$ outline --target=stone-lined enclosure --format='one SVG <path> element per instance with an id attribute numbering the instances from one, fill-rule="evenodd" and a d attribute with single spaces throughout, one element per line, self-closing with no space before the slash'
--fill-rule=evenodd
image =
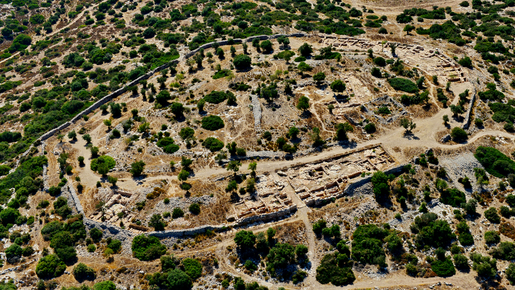
<path id="1" fill-rule="evenodd" d="M 269 192 L 261 191 L 260 196 L 264 201 L 258 206 L 243 204 L 247 209 L 235 210 L 236 216 L 233 222 L 218 226 L 207 225 L 195 228 L 180 230 L 171 230 L 159 232 L 148 232 L 145 234 L 157 236 L 161 238 L 186 236 L 202 233 L 208 230 L 222 230 L 227 228 L 236 227 L 255 222 L 287 217 L 297 211 L 297 205 L 292 202 L 292 198 L 280 192 Z M 395 162 L 381 147 L 376 145 L 376 148 L 382 150 L 378 155 L 379 163 L 370 162 L 376 158 L 368 158 L 372 156 L 368 154 L 366 162 L 369 162 L 369 167 L 365 166 L 365 170 L 358 170 L 349 173 L 316 188 L 306 189 L 295 188 L 292 182 L 293 177 L 285 181 L 295 189 L 295 194 L 308 206 L 317 205 L 330 199 L 343 196 L 354 188 L 354 184 L 368 182 L 371 178 L 361 175 L 367 171 L 384 170 L 390 168 Z M 201 49 L 211 48 L 216 42 L 205 44 L 181 57 L 166 64 L 162 65 L 132 81 L 120 89 L 102 98 L 67 122 L 41 136 L 37 141 L 43 141 L 74 124 L 84 116 L 88 114 L 126 92 L 129 87 L 139 84 L 143 80 L 147 79 L 162 70 L 187 59 L 194 55 Z M 356 46 L 362 49 L 372 48 L 377 49 L 385 45 L 380 42 L 371 42 L 367 40 L 348 37 L 327 37 L 321 34 L 310 35 L 303 33 L 297 33 L 283 36 L 292 37 L 316 37 L 327 40 L 334 40 L 332 44 L 339 40 L 340 44 L 335 47 L 339 48 L 345 46 L 351 48 Z M 137 233 L 109 224 L 96 221 L 85 217 L 84 221 L 89 228 L 98 227 L 106 230 L 116 236 L 120 235 L 130 237 Z M 72 184 L 68 182 L 66 186 L 71 196 L 70 201 L 77 213 L 85 214 Z M 443 62 L 442 67 L 456 68 L 456 64 L 452 64 L 453 60 L 430 51 L 426 57 L 432 57 L 436 55 L 439 60 Z M 234 39 L 234 43 L 250 42 L 256 38 L 262 40 L 279 38 L 282 34 L 270 36 L 255 36 L 244 39 Z M 391 43 L 401 49 L 405 49 L 414 54 L 419 53 L 425 49 L 418 46 L 408 46 L 401 44 Z M 276 199 L 269 203 L 280 206 L 267 207 L 265 202 L 267 198 Z M 362 154 L 364 150 L 375 150 L 368 148 L 354 152 L 348 153 L 349 156 L 355 153 Z M 219 45 L 228 45 L 230 41 L 219 41 Z M 399 165 L 388 170 L 399 170 Z M 275 174 L 281 177 L 284 172 L 276 172 Z M 344 157 L 339 156 L 331 159 L 340 158 Z M 25 154 L 31 151 L 31 147 Z"/>

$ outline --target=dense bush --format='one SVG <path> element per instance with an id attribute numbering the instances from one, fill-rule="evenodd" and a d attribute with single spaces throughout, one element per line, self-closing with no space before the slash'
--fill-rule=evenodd
<path id="1" fill-rule="evenodd" d="M 237 245 L 243 248 L 253 248 L 256 242 L 256 236 L 252 233 L 254 232 L 250 231 L 241 230 L 237 232 L 235 236 L 234 241 Z"/>
<path id="2" fill-rule="evenodd" d="M 415 243 L 418 248 L 430 247 L 431 246 L 436 248 L 438 247 L 447 248 L 456 237 L 449 225 L 446 221 L 437 219 L 437 215 L 433 213 L 425 213 L 421 215 L 416 217 L 414 222 L 411 226 L 411 231 L 416 235 L 415 239 Z"/>
<path id="3" fill-rule="evenodd" d="M 190 258 L 187 258 L 182 261 L 182 263 L 185 272 L 192 280 L 196 280 L 197 278 L 201 277 L 202 271 L 202 266 L 200 262 L 198 260 Z"/>
<path id="4" fill-rule="evenodd" d="M 106 175 L 109 171 L 115 167 L 116 163 L 116 162 L 112 157 L 105 155 L 97 157 L 91 161 L 91 170 L 95 171 L 103 175 Z"/>
<path id="5" fill-rule="evenodd" d="M 276 243 L 269 251 L 267 258 L 267 264 L 266 268 L 268 272 L 275 276 L 277 269 L 284 269 L 294 263 L 295 259 L 294 247 L 292 245 L 285 243 Z"/>
<path id="6" fill-rule="evenodd" d="M 473 262 L 473 268 L 478 274 L 480 276 L 488 278 L 492 278 L 496 276 L 497 276 L 497 261 L 487 256 L 482 256 L 481 254 L 477 253 L 471 253 L 470 258 Z"/>
<path id="7" fill-rule="evenodd" d="M 449 257 L 445 257 L 445 258 L 441 260 L 439 259 L 436 260 L 431 263 L 431 268 L 438 276 L 443 277 L 453 276 L 456 272 L 453 263 Z"/>
<path id="8" fill-rule="evenodd" d="M 349 259 L 348 255 L 336 252 L 334 253 L 325 255 L 322 259 L 319 265 L 316 270 L 316 280 L 322 284 L 326 284 L 331 283 L 336 286 L 340 286 L 350 284 L 354 282 L 355 278 L 354 274 L 352 270 L 352 263 L 349 263 Z"/>
<path id="9" fill-rule="evenodd" d="M 510 260 L 514 260 L 515 258 L 515 244 L 511 242 L 501 242 L 498 247 L 493 249 L 490 253 L 493 257 L 497 259 Z"/>
<path id="10" fill-rule="evenodd" d="M 500 217 L 497 212 L 497 209 L 494 207 L 490 207 L 489 209 L 484 212 L 484 214 L 485 218 L 489 220 L 490 222 L 498 224 L 499 222 L 500 224 Z"/>
<path id="11" fill-rule="evenodd" d="M 196 215 L 200 214 L 200 205 L 197 203 L 192 203 L 191 205 L 190 203 L 189 210 L 192 214 Z"/>
<path id="12" fill-rule="evenodd" d="M 468 139 L 468 135 L 467 132 L 459 127 L 454 127 L 451 132 L 451 134 L 450 134 L 453 139 L 454 140 L 458 142 L 462 142 L 467 140 Z"/>
<path id="13" fill-rule="evenodd" d="M 370 122 L 371 123 L 366 124 L 364 127 L 365 132 L 369 133 L 367 134 L 371 134 L 375 132 L 376 132 L 376 128 L 375 124 Z"/>
<path id="14" fill-rule="evenodd" d="M 416 84 L 412 81 L 408 79 L 402 78 L 391 78 L 393 79 L 388 79 L 389 84 L 395 89 L 410 93 L 415 93 L 419 91 L 419 89 Z"/>
<path id="15" fill-rule="evenodd" d="M 173 269 L 168 272 L 168 276 L 167 278 L 170 288 L 167 289 L 188 290 L 192 288 L 192 282 L 190 278 L 186 273 L 179 269 Z"/>
<path id="16" fill-rule="evenodd" d="M 249 68 L 251 64 L 251 59 L 248 55 L 242 54 L 234 57 L 233 62 L 235 68 L 241 70 Z"/>
<path id="17" fill-rule="evenodd" d="M 387 183 L 394 177 L 392 176 L 387 176 L 384 172 L 380 171 L 376 171 L 372 176 L 371 181 L 376 199 L 384 199 L 388 197 L 390 192 L 389 184 Z"/>
<path id="18" fill-rule="evenodd" d="M 465 220 L 463 220 L 457 225 L 457 229 L 459 234 L 458 238 L 460 242 L 463 246 L 469 246 L 474 244 L 474 240 L 472 235 L 470 231 L 470 229 Z"/>
<path id="19" fill-rule="evenodd" d="M 441 192 L 440 200 L 442 203 L 450 205 L 454 207 L 460 207 L 462 203 L 466 203 L 466 198 L 464 193 L 455 188 L 450 188 L 452 189 L 446 189 Z"/>
<path id="20" fill-rule="evenodd" d="M 83 263 L 79 263 L 78 265 L 74 267 L 73 272 L 73 274 L 76 280 L 80 281 L 85 280 L 93 280 L 96 278 L 96 274 L 95 270 L 89 267 Z"/>
<path id="21" fill-rule="evenodd" d="M 222 119 L 218 116 L 212 115 L 208 116 L 207 116 L 202 119 L 202 128 L 207 129 L 205 130 L 215 131 L 224 127 L 224 123 Z"/>
<path id="22" fill-rule="evenodd" d="M 476 158 L 486 170 L 489 173 L 497 177 L 502 178 L 506 177 L 510 174 L 515 173 L 515 162 L 495 148 L 479 146 L 476 150 L 474 155 Z"/>
<path id="23" fill-rule="evenodd" d="M 485 240 L 485 243 L 490 244 L 498 244 L 500 241 L 500 237 L 498 233 L 494 231 L 487 231 L 484 236 Z"/>
<path id="24" fill-rule="evenodd" d="M 170 137 L 162 137 L 156 144 L 157 146 L 163 148 L 163 150 L 165 153 L 172 154 L 179 150 L 181 148 L 176 144 L 175 144 L 173 139 Z"/>
<path id="25" fill-rule="evenodd" d="M 514 263 L 510 263 L 508 267 L 505 272 L 507 278 L 511 285 L 514 285 L 515 283 L 515 265 Z"/>
<path id="26" fill-rule="evenodd" d="M 52 278 L 57 277 L 63 274 L 67 266 L 61 261 L 57 255 L 53 254 L 42 257 L 36 267 L 36 273 L 40 279 L 48 279 Z"/>
<path id="27" fill-rule="evenodd" d="M 224 143 L 218 139 L 214 137 L 210 137 L 206 138 L 202 144 L 202 145 L 208 149 L 212 152 L 218 151 L 222 149 L 224 147 Z"/>
<path id="28" fill-rule="evenodd" d="M 149 261 L 154 260 L 164 255 L 166 251 L 166 246 L 162 245 L 157 237 L 151 236 L 142 235 L 138 235 L 133 239 L 132 244 L 132 251 L 134 256 L 140 260 L 145 261 Z"/>
<path id="29" fill-rule="evenodd" d="M 386 265 L 385 261 L 386 257 L 383 249 L 384 239 L 388 234 L 388 232 L 372 224 L 361 225 L 353 232 L 352 251 L 352 258 L 357 261 L 370 264 L 376 264 L 382 267 Z"/>
<path id="30" fill-rule="evenodd" d="M 204 97 L 204 99 L 205 101 L 211 103 L 217 104 L 220 103 L 229 98 L 234 97 L 234 95 L 232 92 L 228 91 L 224 92 L 222 91 L 213 91 Z"/>
<path id="31" fill-rule="evenodd" d="M 19 141 L 22 137 L 21 133 L 19 132 L 14 132 L 6 131 L 2 133 L 0 133 L 0 142 L 6 142 L 8 143 L 15 142 Z"/>

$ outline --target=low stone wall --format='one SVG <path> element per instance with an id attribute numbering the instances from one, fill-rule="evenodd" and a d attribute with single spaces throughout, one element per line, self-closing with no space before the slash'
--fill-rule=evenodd
<path id="1" fill-rule="evenodd" d="M 473 107 L 476 97 L 476 90 L 477 89 L 473 88 L 472 96 L 470 100 L 468 109 L 467 110 L 465 118 L 464 123 L 461 128 L 465 130 L 469 129 L 471 120 L 470 120 L 472 113 Z"/>
<path id="2" fill-rule="evenodd" d="M 293 213 L 297 211 L 297 207 L 298 206 L 294 205 L 279 211 L 264 214 L 255 216 L 253 216 L 236 221 L 236 225 L 239 226 L 248 225 L 246 224 L 264 221 L 269 221 L 273 219 L 282 218 Z"/>
<path id="3" fill-rule="evenodd" d="M 75 189 L 72 183 L 68 181 L 67 185 L 68 189 L 69 192 L 76 209 L 78 213 L 84 215 L 84 211 L 80 201 L 78 197 Z"/>

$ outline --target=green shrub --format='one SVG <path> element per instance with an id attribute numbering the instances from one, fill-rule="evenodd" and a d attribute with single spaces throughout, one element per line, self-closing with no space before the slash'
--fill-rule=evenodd
<path id="1" fill-rule="evenodd" d="M 474 155 L 476 158 L 483 166 L 487 172 L 499 178 L 507 177 L 510 173 L 511 174 L 515 173 L 515 162 L 495 148 L 489 147 L 485 147 L 481 146 L 476 149 L 476 151 Z"/>
<path id="2" fill-rule="evenodd" d="M 157 237 L 151 236 L 142 235 L 138 235 L 133 239 L 132 244 L 132 248 L 133 256 L 142 261 L 149 261 L 154 260 L 164 255 L 166 251 L 166 246 L 162 245 Z"/>
<path id="3" fill-rule="evenodd" d="M 369 134 L 371 134 L 375 132 L 376 132 L 376 127 L 374 123 L 369 123 L 364 126 L 364 130 Z"/>
<path id="4" fill-rule="evenodd" d="M 108 280 L 109 281 L 105 281 L 97 283 L 93 286 L 93 290 L 116 290 L 116 286 L 113 282 Z"/>
<path id="5" fill-rule="evenodd" d="M 497 261 L 487 256 L 482 256 L 481 254 L 477 253 L 471 253 L 470 258 L 473 262 L 473 268 L 478 274 L 480 276 L 487 278 L 492 278 L 496 276 L 497 276 Z"/>
<path id="6" fill-rule="evenodd" d="M 241 230 L 237 232 L 235 236 L 234 241 L 238 246 L 244 249 L 247 248 L 253 248 L 256 242 L 256 236 L 252 233 L 254 232 L 250 231 Z"/>
<path id="7" fill-rule="evenodd" d="M 284 243 L 276 243 L 270 250 L 267 256 L 267 264 L 266 268 L 268 272 L 275 276 L 277 269 L 284 269 L 294 263 L 295 259 L 294 248 L 292 245 Z"/>
<path id="8" fill-rule="evenodd" d="M 489 209 L 484 212 L 484 214 L 485 218 L 489 220 L 490 222 L 498 224 L 499 222 L 500 224 L 500 217 L 497 212 L 497 209 L 494 207 L 490 207 Z"/>
<path id="9" fill-rule="evenodd" d="M 442 203 L 450 205 L 454 207 L 460 207 L 461 204 L 466 202 L 466 198 L 464 193 L 458 190 L 458 189 L 453 188 L 451 189 L 446 189 L 441 192 L 440 200 Z"/>
<path id="10" fill-rule="evenodd" d="M 366 225 L 361 225 L 355 230 L 353 234 L 352 249 L 352 258 L 357 261 L 364 263 L 372 264 L 376 264 L 382 267 L 385 266 L 385 253 L 383 249 L 384 239 L 388 234 L 386 231 L 372 224 Z"/>
<path id="11" fill-rule="evenodd" d="M 224 143 L 218 139 L 214 137 L 210 137 L 206 138 L 202 144 L 202 145 L 208 149 L 212 152 L 215 152 L 220 150 L 224 147 Z"/>
<path id="12" fill-rule="evenodd" d="M 173 219 L 180 218 L 184 216 L 184 213 L 182 209 L 177 207 L 178 208 L 174 208 L 172 212 L 172 217 Z"/>
<path id="13" fill-rule="evenodd" d="M 207 116 L 202 119 L 202 128 L 207 129 L 205 130 L 215 131 L 224 127 L 224 123 L 222 119 L 218 116 L 210 115 L 211 116 Z"/>
<path id="14" fill-rule="evenodd" d="M 498 233 L 494 231 L 487 231 L 484 236 L 485 240 L 485 243 L 490 244 L 498 244 L 500 241 L 500 237 Z"/>
<path id="15" fill-rule="evenodd" d="M 322 259 L 319 265 L 316 270 L 316 280 L 322 284 L 326 284 L 331 283 L 336 286 L 341 286 L 353 283 L 356 279 L 352 270 L 352 266 L 349 262 L 349 257 L 345 254 L 340 254 L 337 252 L 325 255 Z"/>
<path id="16" fill-rule="evenodd" d="M 223 69 L 218 71 L 213 75 L 212 79 L 219 79 L 225 77 L 231 76 L 232 75 L 232 71 L 228 69 Z"/>
<path id="17" fill-rule="evenodd" d="M 83 263 L 79 263 L 78 265 L 74 267 L 73 272 L 73 274 L 76 280 L 80 281 L 87 280 L 93 280 L 96 278 L 96 274 L 95 270 L 89 267 Z"/>
<path id="18" fill-rule="evenodd" d="M 175 145 L 173 138 L 169 137 L 162 137 L 156 144 L 157 146 L 163 148 L 163 150 L 165 153 L 172 154 L 179 150 L 180 148 L 176 143 Z"/>
<path id="19" fill-rule="evenodd" d="M 514 263 L 510 263 L 508 267 L 505 272 L 507 280 L 509 281 L 511 285 L 514 285 L 515 283 L 515 265 Z"/>
<path id="20" fill-rule="evenodd" d="M 507 260 L 511 260 L 515 259 L 515 244 L 511 242 L 501 242 L 498 247 L 493 249 L 490 253 L 494 258 L 499 259 Z"/>
<path id="21" fill-rule="evenodd" d="M 425 213 L 421 215 L 416 217 L 414 222 L 411 226 L 411 231 L 416 235 L 415 239 L 415 243 L 418 248 L 422 248 L 426 246 L 431 246 L 437 248 L 439 247 L 446 248 L 450 245 L 451 241 L 457 238 L 446 221 L 437 219 L 437 215 L 433 213 Z"/>
<path id="22" fill-rule="evenodd" d="M 468 261 L 467 257 L 461 254 L 457 254 L 453 256 L 455 267 L 461 270 L 465 270 L 466 271 L 469 267 Z"/>
<path id="23" fill-rule="evenodd" d="M 200 262 L 198 260 L 190 258 L 187 258 L 182 261 L 185 273 L 193 280 L 195 280 L 200 277 L 201 277 L 202 271 L 202 266 Z"/>
<path id="24" fill-rule="evenodd" d="M 91 170 L 95 171 L 103 175 L 107 174 L 110 170 L 114 168 L 116 164 L 116 162 L 112 157 L 105 155 L 97 157 L 91 161 Z"/>
<path id="25" fill-rule="evenodd" d="M 444 258 L 446 259 L 442 260 L 438 259 L 431 263 L 431 268 L 438 276 L 442 277 L 446 277 L 453 276 L 456 272 L 454 265 L 450 258 L 446 257 Z"/>
<path id="26" fill-rule="evenodd" d="M 231 95 L 234 96 L 234 95 L 232 92 L 228 91 L 225 92 L 221 91 L 213 91 L 204 97 L 204 99 L 205 101 L 210 103 L 217 104 L 222 102 L 230 97 Z"/>
<path id="27" fill-rule="evenodd" d="M 169 286 L 168 290 L 169 289 L 188 290 L 192 288 L 192 283 L 191 279 L 186 273 L 179 269 L 173 269 L 168 272 L 167 282 L 168 280 Z"/>
<path id="28" fill-rule="evenodd" d="M 39 278 L 44 279 L 48 279 L 52 278 L 57 277 L 63 274 L 66 269 L 66 265 L 61 261 L 57 255 L 51 254 L 52 255 L 45 256 L 40 259 L 36 267 L 36 273 Z"/>
<path id="29" fill-rule="evenodd" d="M 382 67 L 386 66 L 386 60 L 384 58 L 380 57 L 377 57 L 373 59 L 374 64 L 378 65 L 376 66 L 380 66 Z"/>
<path id="30" fill-rule="evenodd" d="M 410 93 L 415 93 L 419 91 L 419 90 L 416 84 L 412 81 L 408 79 L 402 78 L 391 78 L 393 79 L 388 79 L 389 84 L 395 89 Z"/>
<path id="31" fill-rule="evenodd" d="M 235 68 L 239 70 L 250 68 L 251 64 L 251 59 L 248 55 L 242 54 L 234 57 L 233 62 Z"/>
<path id="32" fill-rule="evenodd" d="M 468 135 L 466 131 L 458 127 L 454 127 L 451 132 L 451 134 L 450 134 L 453 139 L 454 140 L 458 142 L 462 142 L 468 139 Z"/>
<path id="33" fill-rule="evenodd" d="M 200 213 L 200 205 L 197 203 L 192 203 L 191 205 L 190 203 L 189 210 L 192 214 L 197 215 Z"/>

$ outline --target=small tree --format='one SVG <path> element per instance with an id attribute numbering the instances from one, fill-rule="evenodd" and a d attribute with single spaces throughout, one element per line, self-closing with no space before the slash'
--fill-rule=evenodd
<path id="1" fill-rule="evenodd" d="M 283 49 L 286 49 L 290 43 L 290 41 L 288 37 L 284 36 L 281 36 L 277 38 L 278 43 L 283 45 Z"/>
<path id="2" fill-rule="evenodd" d="M 444 115 L 443 118 L 444 124 L 447 125 L 448 125 L 449 119 L 448 115 Z"/>
<path id="3" fill-rule="evenodd" d="M 305 110 L 309 109 L 309 98 L 305 97 L 306 96 L 301 96 L 299 99 L 298 103 L 296 107 L 297 107 L 297 109 L 305 111 Z"/>
<path id="4" fill-rule="evenodd" d="M 325 79 L 326 78 L 325 73 L 321 72 L 316 73 L 313 77 L 313 80 L 318 84 L 316 85 L 320 85 Z"/>
<path id="5" fill-rule="evenodd" d="M 91 143 L 92 138 L 91 137 L 89 134 L 86 134 L 81 137 L 89 144 L 90 143 Z"/>
<path id="6" fill-rule="evenodd" d="M 152 227 L 157 231 L 163 231 L 166 225 L 161 215 L 162 214 L 154 214 L 151 218 L 148 224 L 148 225 Z"/>
<path id="7" fill-rule="evenodd" d="M 79 156 L 78 158 L 79 166 L 81 166 L 81 167 L 85 165 L 84 162 L 84 157 L 83 156 Z"/>
<path id="8" fill-rule="evenodd" d="M 140 176 L 144 170 L 144 166 L 147 165 L 142 161 L 137 161 L 131 164 L 131 169 L 130 171 L 134 178 L 135 177 Z"/>
<path id="9" fill-rule="evenodd" d="M 94 158 L 98 157 L 99 149 L 98 147 L 91 147 L 90 150 L 93 158 Z"/>
<path id="10" fill-rule="evenodd" d="M 237 245 L 243 249 L 246 249 L 253 248 L 256 242 L 256 236 L 252 233 L 254 232 L 250 231 L 240 230 L 240 231 L 236 233 L 234 240 L 235 244 Z"/>
<path id="11" fill-rule="evenodd" d="M 197 107 L 199 112 L 203 112 L 204 110 L 205 101 L 204 99 L 200 99 L 197 103 Z"/>
<path id="12" fill-rule="evenodd" d="M 451 137 L 456 141 L 460 142 L 464 141 L 468 139 L 468 136 L 466 131 L 458 127 L 454 127 L 451 132 Z"/>
<path id="13" fill-rule="evenodd" d="M 311 55 L 313 51 L 312 46 L 306 43 L 304 43 L 298 50 L 301 55 L 305 57 L 307 57 Z"/>
<path id="14" fill-rule="evenodd" d="M 332 82 L 330 86 L 333 91 L 336 92 L 340 93 L 346 90 L 346 84 L 341 80 L 336 80 Z"/>
<path id="15" fill-rule="evenodd" d="M 248 167 L 249 170 L 251 170 L 251 175 L 254 176 L 257 174 L 255 172 L 257 168 L 257 162 L 253 161 L 255 162 L 251 162 Z"/>
<path id="16" fill-rule="evenodd" d="M 291 138 L 296 138 L 297 136 L 300 132 L 300 131 L 297 127 L 293 126 L 289 128 L 288 135 Z"/>
<path id="17" fill-rule="evenodd" d="M 108 176 L 108 182 L 112 184 L 112 186 L 116 186 L 116 185 L 118 178 L 112 176 Z"/>
<path id="18" fill-rule="evenodd" d="M 231 160 L 227 165 L 227 171 L 233 171 L 235 176 L 238 171 L 239 171 L 239 167 L 241 166 L 241 162 L 237 160 Z"/>
<path id="19" fill-rule="evenodd" d="M 414 30 L 415 28 L 415 26 L 409 25 L 409 24 L 405 26 L 403 30 L 403 31 L 407 32 L 407 35 L 410 35 L 410 32 Z"/>
<path id="20" fill-rule="evenodd" d="M 272 52 L 273 48 L 273 45 L 270 40 L 266 40 L 262 42 L 261 43 L 260 45 L 261 49 L 265 52 L 263 53 L 268 53 Z"/>
<path id="21" fill-rule="evenodd" d="M 77 139 L 77 134 L 74 129 L 73 131 L 72 129 L 72 131 L 68 133 L 68 138 L 73 140 L 74 141 L 78 140 Z"/>
<path id="22" fill-rule="evenodd" d="M 251 59 L 248 55 L 244 54 L 242 54 L 236 56 L 233 61 L 234 67 L 239 70 L 250 68 L 251 64 Z"/>
<path id="23" fill-rule="evenodd" d="M 410 134 L 415 127 L 416 129 L 416 124 L 412 121 L 407 118 L 401 118 L 400 121 L 400 126 L 404 128 L 405 130 L 405 134 Z"/>
<path id="24" fill-rule="evenodd" d="M 110 120 L 108 119 L 106 119 L 103 121 L 104 125 L 108 127 L 108 131 L 109 130 L 111 129 L 111 125 L 112 125 Z"/>

